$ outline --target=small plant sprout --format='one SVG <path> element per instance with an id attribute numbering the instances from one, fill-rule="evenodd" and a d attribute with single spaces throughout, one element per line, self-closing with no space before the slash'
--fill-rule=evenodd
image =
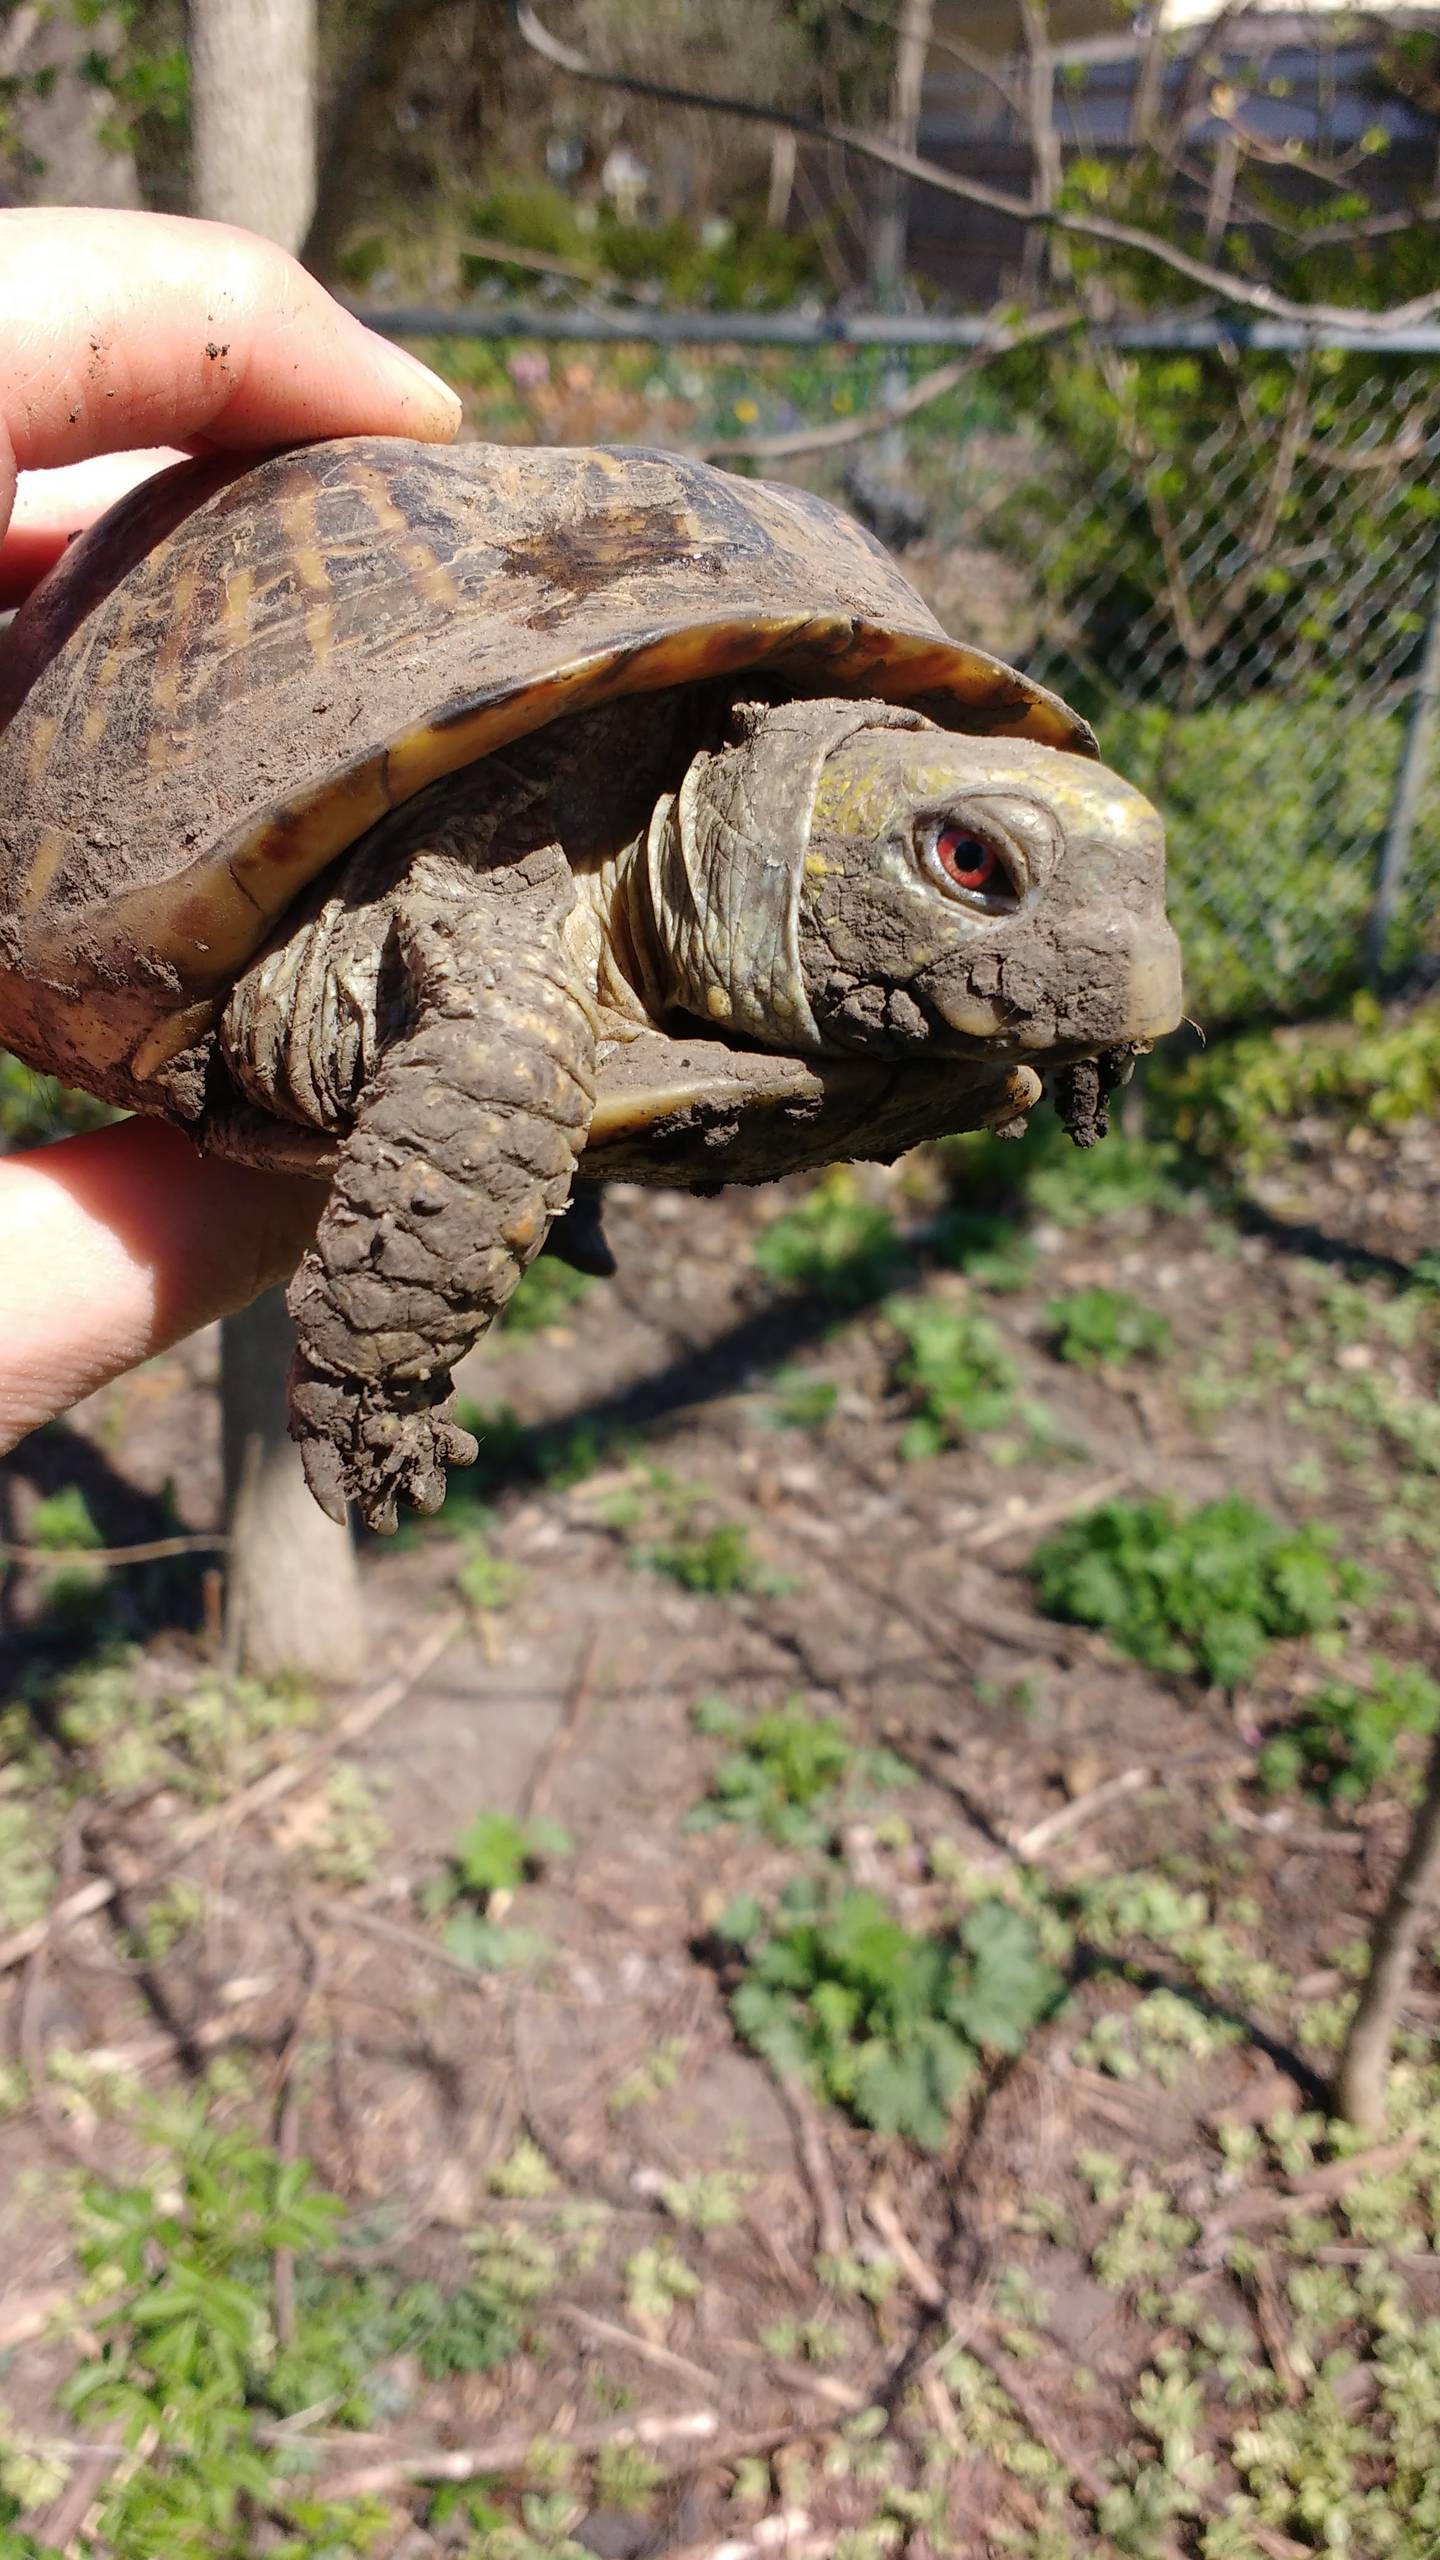
<path id="1" fill-rule="evenodd" d="M 954 2101 L 978 2071 L 982 2049 L 1013 2054 L 1061 1996 L 1061 1979 L 1040 1959 L 1029 1919 L 996 1900 L 967 1911 L 953 1939 L 908 1932 L 873 1892 L 841 1892 L 814 1919 L 800 1920 L 751 1946 L 746 1974 L 732 1994 L 732 2011 L 740 2031 L 781 2077 L 794 2076 L 878 2131 L 900 2133 L 926 2148 L 939 2149 L 948 2138 Z"/>
<path id="2" fill-rule="evenodd" d="M 1098 1286 L 1050 1301 L 1046 1316 L 1058 1358 L 1090 1370 L 1122 1365 L 1138 1360 L 1159 1360 L 1169 1348 L 1172 1333 L 1167 1318 L 1131 1295 Z"/>
<path id="3" fill-rule="evenodd" d="M 1039 1545 L 1029 1567 L 1042 1605 L 1052 1614 L 1104 1629 L 1118 1647 L 1157 1671 L 1198 1672 L 1221 1687 L 1234 1688 L 1250 1677 L 1272 1638 L 1319 1634 L 1339 1627 L 1346 1607 L 1369 1588 L 1366 1575 L 1340 1552 L 1333 1532 L 1313 1525 L 1291 1528 L 1242 1498 L 1229 1496 L 1184 1513 L 1167 1499 L 1106 1502 Z"/>
<path id="4" fill-rule="evenodd" d="M 891 1215 L 884 1207 L 866 1200 L 851 1169 L 839 1166 L 824 1174 L 798 1207 L 783 1212 L 762 1229 L 752 1249 L 756 1267 L 775 1289 L 812 1295 L 839 1313 L 874 1303 L 894 1281 L 902 1252 Z"/>

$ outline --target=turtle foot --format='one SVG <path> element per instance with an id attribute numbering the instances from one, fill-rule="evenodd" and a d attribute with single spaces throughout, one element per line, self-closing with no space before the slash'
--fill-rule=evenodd
<path id="1" fill-rule="evenodd" d="M 291 1370 L 290 1423 L 312 1495 L 329 1516 L 341 1523 L 351 1502 L 371 1532 L 394 1533 L 402 1503 L 425 1515 L 439 1510 L 444 1500 L 448 1467 L 470 1465 L 477 1455 L 476 1439 L 453 1421 L 454 1392 L 437 1401 L 428 1400 L 432 1382 L 378 1384 L 371 1380 L 332 1378 L 299 1354 Z"/>

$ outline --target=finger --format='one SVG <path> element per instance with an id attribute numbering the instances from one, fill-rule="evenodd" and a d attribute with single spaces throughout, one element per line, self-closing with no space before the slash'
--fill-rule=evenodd
<path id="1" fill-rule="evenodd" d="M 135 485 L 186 456 L 173 447 L 102 456 L 72 465 L 21 474 L 8 530 L 0 546 L 0 608 L 20 602 L 73 539 Z"/>
<path id="2" fill-rule="evenodd" d="M 322 1184 L 198 1157 L 188 1137 L 172 1126 L 135 1119 L 0 1163 L 0 1451 L 119 1374 L 289 1275 L 308 1243 L 326 1194 Z"/>
<path id="3" fill-rule="evenodd" d="M 67 464 L 99 453 L 200 439 L 228 446 L 255 447 L 329 434 L 386 433 L 443 441 L 454 435 L 462 413 L 456 396 L 414 359 L 366 330 L 276 245 L 231 227 L 166 216 L 62 207 L 0 211 L 0 267 L 6 279 L 0 322 L 0 529 L 8 520 L 16 471 Z"/>

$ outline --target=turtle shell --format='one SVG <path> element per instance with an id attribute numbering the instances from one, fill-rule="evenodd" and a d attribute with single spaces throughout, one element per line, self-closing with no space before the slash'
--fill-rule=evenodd
<path id="1" fill-rule="evenodd" d="M 876 696 L 915 707 L 949 728 L 1022 737 L 1093 755 L 1092 733 L 1055 696 L 987 653 L 948 638 L 887 554 L 854 522 L 806 491 L 751 482 L 667 452 L 430 445 L 346 438 L 276 455 L 248 468 L 213 458 L 179 466 L 134 492 L 78 542 L 18 618 L 5 645 L 0 687 L 0 1036 L 75 1081 L 153 1103 L 209 1025 L 230 986 L 303 887 L 371 825 L 426 784 L 555 719 L 612 698 L 757 670 L 789 693 Z"/>

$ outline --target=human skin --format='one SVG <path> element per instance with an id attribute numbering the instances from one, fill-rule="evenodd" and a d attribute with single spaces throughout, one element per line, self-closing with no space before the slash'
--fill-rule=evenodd
<path id="1" fill-rule="evenodd" d="M 459 400 L 427 370 L 362 327 L 276 246 L 227 226 L 154 215 L 62 209 L 0 211 L 0 606 L 19 602 L 67 543 L 134 481 L 186 451 L 263 448 L 337 433 L 397 434 L 446 443 L 460 424 Z M 0 1162 L 0 1452 L 111 1378 L 289 1275 L 309 1239 L 325 1195 L 317 1184 L 199 1157 L 185 1134 L 164 1124 L 133 1120 Z"/>

